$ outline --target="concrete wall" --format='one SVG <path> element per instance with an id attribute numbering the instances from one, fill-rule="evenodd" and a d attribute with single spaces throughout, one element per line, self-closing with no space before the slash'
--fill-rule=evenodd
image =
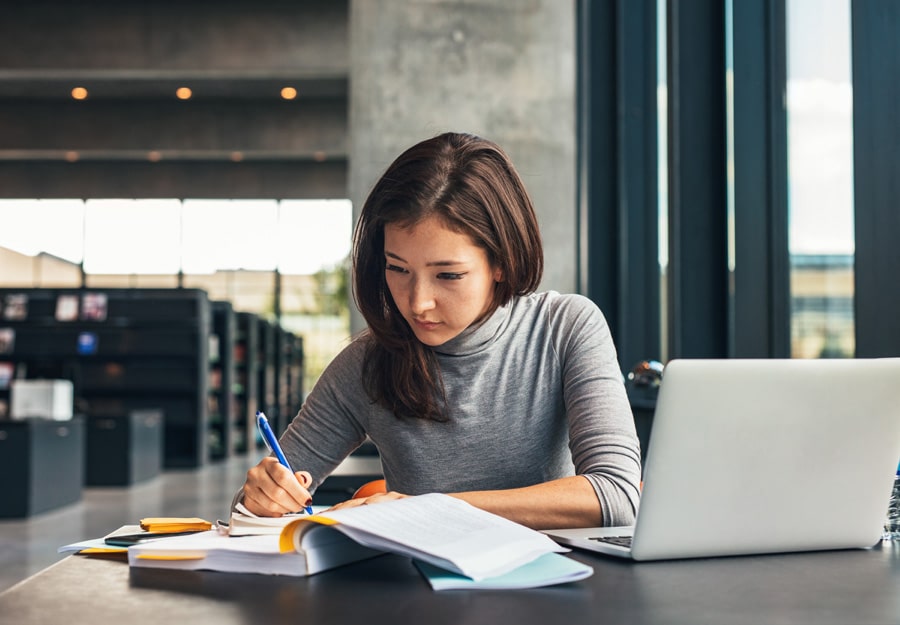
<path id="1" fill-rule="evenodd" d="M 509 153 L 533 196 L 544 236 L 546 269 L 542 288 L 571 292 L 576 288 L 575 82 L 576 78 L 575 9 L 573 0 L 474 0 L 463 2 L 438 2 L 431 0 L 350 0 L 350 153 L 349 192 L 356 216 L 372 184 L 399 153 L 416 142 L 448 130 L 471 132 L 495 141 Z M 362 328 L 361 317 L 354 315 L 353 330 Z"/>
<path id="2" fill-rule="evenodd" d="M 347 183 L 347 90 L 349 54 L 347 0 L 263 0 L 259 2 L 185 0 L 177 3 L 35 0 L 25 3 L 5 3 L 0 26 L 0 198 L 191 197 L 218 198 L 345 198 Z M 75 85 L 88 89 L 88 99 L 76 102 L 69 95 Z M 174 97 L 177 87 L 190 87 L 194 94 L 187 102 Z M 282 87 L 296 88 L 296 99 L 285 100 L 280 96 Z"/>

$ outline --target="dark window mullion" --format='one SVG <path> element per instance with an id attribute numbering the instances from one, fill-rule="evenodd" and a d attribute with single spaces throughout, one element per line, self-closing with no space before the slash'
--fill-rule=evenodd
<path id="1" fill-rule="evenodd" d="M 771 0 L 765 3 L 733 2 L 733 29 L 734 211 L 735 263 L 731 297 L 731 317 L 733 321 L 729 355 L 736 357 L 786 357 L 790 354 L 789 267 L 787 225 L 786 116 L 784 98 L 786 77 L 784 0 Z"/>
<path id="2" fill-rule="evenodd" d="M 900 236 L 900 120 L 897 109 L 900 95 L 900 43 L 900 3 L 889 0 L 853 0 L 851 4 L 854 150 L 855 255 L 855 320 L 857 357 L 900 356 Z"/>
<path id="3" fill-rule="evenodd" d="M 669 192 L 669 237 L 668 294 L 669 357 L 724 357 L 728 355 L 727 195 L 726 185 L 724 4 L 713 0 L 668 0 Z"/>

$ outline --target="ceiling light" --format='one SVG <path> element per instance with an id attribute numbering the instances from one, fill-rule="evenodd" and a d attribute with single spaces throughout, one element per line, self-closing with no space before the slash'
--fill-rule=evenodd
<path id="1" fill-rule="evenodd" d="M 88 92 L 86 88 L 80 87 L 76 87 L 72 89 L 71 94 L 72 98 L 78 100 L 85 100 L 88 96 Z"/>
<path id="2" fill-rule="evenodd" d="M 281 89 L 281 97 L 286 100 L 292 100 L 296 98 L 298 94 L 297 90 L 292 87 L 285 87 Z"/>
<path id="3" fill-rule="evenodd" d="M 189 100 L 192 96 L 192 89 L 185 87 L 181 87 L 176 90 L 176 97 L 182 100 Z"/>

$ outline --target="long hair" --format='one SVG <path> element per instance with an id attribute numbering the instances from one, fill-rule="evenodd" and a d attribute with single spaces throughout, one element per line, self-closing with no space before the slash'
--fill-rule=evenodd
<path id="1" fill-rule="evenodd" d="M 543 274 L 543 252 L 539 228 L 531 200 L 509 157 L 493 142 L 468 134 L 446 133 L 412 146 L 399 156 L 376 183 L 363 206 L 353 237 L 354 299 L 369 327 L 369 341 L 363 367 L 363 385 L 370 399 L 398 416 L 444 421 L 449 418 L 440 370 L 433 349 L 419 342 L 392 299 L 385 277 L 384 228 L 389 223 L 409 228 L 430 217 L 438 217 L 447 228 L 469 236 L 475 244 L 485 250 L 490 265 L 502 269 L 502 281 L 497 282 L 486 317 L 515 296 L 534 292 Z"/>

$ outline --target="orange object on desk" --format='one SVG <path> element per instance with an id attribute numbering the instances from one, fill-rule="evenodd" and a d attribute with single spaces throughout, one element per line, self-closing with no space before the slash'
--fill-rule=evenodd
<path id="1" fill-rule="evenodd" d="M 378 479 L 366 483 L 356 490 L 351 499 L 364 498 L 377 494 L 386 493 L 386 481 L 383 479 Z M 642 492 L 643 486 L 643 481 L 640 481 L 639 488 Z"/>
<path id="2" fill-rule="evenodd" d="M 386 482 L 383 478 L 365 483 L 353 494 L 352 499 L 363 498 L 378 494 L 386 493 Z"/>

